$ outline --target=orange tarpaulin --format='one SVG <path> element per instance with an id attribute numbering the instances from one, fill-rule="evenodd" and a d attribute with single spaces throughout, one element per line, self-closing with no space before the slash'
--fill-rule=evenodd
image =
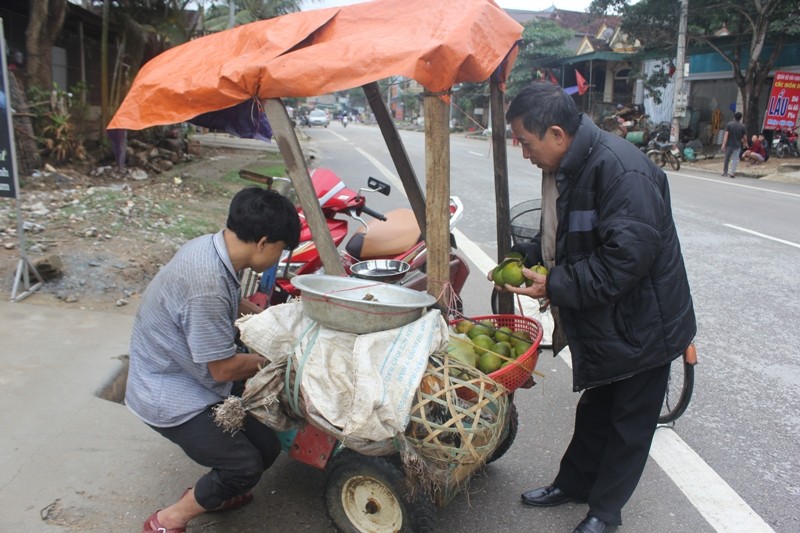
<path id="1" fill-rule="evenodd" d="M 253 23 L 191 41 L 161 54 L 146 64 L 138 74 L 131 89 L 107 129 L 137 129 L 186 121 L 201 114 L 228 108 L 253 98 L 301 97 L 319 95 L 352 88 L 393 76 L 413 78 L 430 92 L 446 91 L 456 83 L 486 81 L 499 67 L 502 80 L 506 78 L 516 55 L 515 45 L 521 37 L 522 28 L 491 0 L 376 0 L 355 5 L 296 13 Z"/>

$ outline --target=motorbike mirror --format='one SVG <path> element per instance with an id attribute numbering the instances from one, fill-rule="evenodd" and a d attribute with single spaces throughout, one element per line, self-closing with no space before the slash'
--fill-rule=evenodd
<path id="1" fill-rule="evenodd" d="M 374 178 L 375 177 L 369 177 L 367 182 L 368 188 L 372 190 L 380 193 L 386 196 L 390 194 L 391 189 L 390 185 Z"/>

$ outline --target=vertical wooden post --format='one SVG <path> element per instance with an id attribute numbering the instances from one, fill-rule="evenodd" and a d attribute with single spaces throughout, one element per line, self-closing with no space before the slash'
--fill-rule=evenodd
<path id="1" fill-rule="evenodd" d="M 275 98 L 264 100 L 265 111 L 269 122 L 273 130 L 276 142 L 283 157 L 287 172 L 295 189 L 314 240 L 327 274 L 344 276 L 346 273 L 341 261 L 339 254 L 328 228 L 306 166 L 304 157 L 292 123 L 289 117 L 282 100 Z"/>
<path id="2" fill-rule="evenodd" d="M 426 239 L 428 250 L 427 266 L 428 284 L 428 293 L 438 298 L 443 307 L 449 307 L 451 292 L 449 285 L 449 268 L 450 250 L 449 227 L 450 161 L 449 106 L 438 96 L 425 93 L 424 97 L 426 165 L 426 188 L 427 196 L 426 217 L 428 221 Z"/>
<path id="3" fill-rule="evenodd" d="M 490 103 L 494 167 L 494 171 L 496 211 L 497 243 L 498 263 L 510 250 L 510 213 L 508 182 L 506 130 L 505 117 L 504 95 L 497 83 L 490 82 Z M 513 302 L 512 295 L 508 293 L 499 293 L 498 312 L 502 314 L 508 314 L 513 313 Z"/>
<path id="4" fill-rule="evenodd" d="M 372 82 L 363 86 L 366 98 L 375 116 L 400 178 L 421 231 L 422 237 L 425 238 L 426 232 L 425 205 L 425 199 L 417 178 L 404 147 L 395 124 L 391 117 L 384 101 L 381 97 L 377 82 Z"/>

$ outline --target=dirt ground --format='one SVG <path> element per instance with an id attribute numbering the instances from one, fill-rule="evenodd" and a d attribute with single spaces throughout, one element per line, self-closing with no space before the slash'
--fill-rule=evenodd
<path id="1" fill-rule="evenodd" d="M 33 294 L 24 300 L 28 303 L 132 313 L 142 292 L 160 266 L 170 259 L 180 245 L 195 236 L 216 231 L 224 226 L 229 203 L 233 193 L 250 183 L 236 178 L 239 168 L 257 169 L 270 163 L 265 152 L 204 148 L 202 154 L 159 174 L 136 172 L 120 173 L 111 168 L 93 168 L 84 173 L 68 167 L 48 169 L 33 176 L 21 177 L 18 200 L 6 199 L 0 203 L 0 288 L 10 298 L 20 259 L 16 202 L 20 201 L 28 261 L 32 263 L 55 256 L 63 265 L 63 275 L 47 281 Z M 21 282 L 16 295 L 25 292 Z"/>

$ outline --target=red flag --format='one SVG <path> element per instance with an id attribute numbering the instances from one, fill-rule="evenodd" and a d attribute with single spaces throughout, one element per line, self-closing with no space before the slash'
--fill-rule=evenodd
<path id="1" fill-rule="evenodd" d="M 558 85 L 559 84 L 557 80 L 550 69 L 547 69 L 547 73 L 549 77 L 550 82 L 554 84 L 554 85 Z"/>
<path id="2" fill-rule="evenodd" d="M 670 59 L 669 64 L 668 73 L 669 77 L 672 77 L 676 70 L 676 67 L 673 61 L 671 60 Z"/>
<path id="3" fill-rule="evenodd" d="M 578 89 L 578 95 L 582 95 L 586 93 L 589 87 L 584 77 L 580 73 L 576 68 L 575 70 L 576 78 Z"/>

